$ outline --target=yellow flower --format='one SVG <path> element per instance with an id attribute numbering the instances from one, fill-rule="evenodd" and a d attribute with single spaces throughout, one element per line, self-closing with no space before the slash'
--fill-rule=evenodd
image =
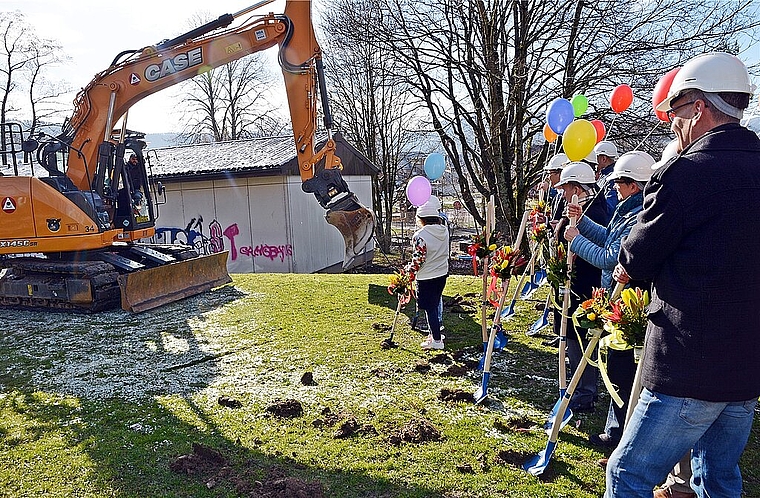
<path id="1" fill-rule="evenodd" d="M 594 321 L 596 318 L 596 314 L 592 312 L 587 315 L 587 316 L 590 321 Z"/>

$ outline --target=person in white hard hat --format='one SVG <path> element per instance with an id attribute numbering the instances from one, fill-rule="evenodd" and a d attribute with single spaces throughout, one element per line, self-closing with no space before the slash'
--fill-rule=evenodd
<path id="1" fill-rule="evenodd" d="M 683 455 L 690 451 L 693 475 L 690 485 L 697 496 L 739 497 L 742 493 L 742 480 L 738 462 L 749 437 L 760 388 L 760 342 L 757 337 L 760 314 L 757 298 L 760 287 L 760 197 L 753 193 L 760 190 L 760 137 L 739 124 L 754 90 L 745 65 L 734 55 L 717 52 L 694 57 L 675 75 L 667 97 L 655 108 L 667 114 L 681 150 L 677 158 L 656 170 L 645 190 L 645 206 L 627 239 L 622 242 L 618 265 L 612 274 L 617 281 L 652 280 L 652 301 L 648 308 L 649 321 L 642 362 L 642 393 L 607 467 L 606 497 L 648 497 Z M 735 206 L 740 199 L 743 216 L 736 216 Z"/>
<path id="2" fill-rule="evenodd" d="M 607 220 L 606 203 L 603 197 L 597 194 L 596 176 L 593 168 L 584 162 L 571 162 L 564 167 L 556 187 L 561 190 L 565 201 L 569 204 L 573 196 L 577 194 L 579 203 L 584 209 L 585 216 L 599 224 L 606 224 Z M 593 287 L 598 287 L 601 277 L 601 270 L 582 259 L 576 258 L 574 262 L 574 274 L 571 284 L 570 292 L 571 296 L 570 309 L 575 309 L 582 302 L 591 298 Z M 597 369 L 590 368 L 585 370 L 570 402 L 570 409 L 576 412 L 594 412 L 597 398 Z M 587 344 L 586 329 L 578 328 L 569 322 L 567 336 L 567 357 L 573 372 L 577 369 Z M 556 228 L 556 241 L 565 241 L 564 234 L 568 228 L 569 218 L 563 216 Z M 558 333 L 562 317 L 560 311 L 554 314 L 554 330 Z M 581 342 L 577 341 L 580 336 Z"/>
<path id="3" fill-rule="evenodd" d="M 417 281 L 417 304 L 419 308 L 425 311 L 429 329 L 429 335 L 421 344 L 422 349 L 444 349 L 444 343 L 441 335 L 438 308 L 447 279 L 449 268 L 448 263 L 450 246 L 448 229 L 440 217 L 441 204 L 437 197 L 431 196 L 429 200 L 417 208 L 416 214 L 417 222 L 420 227 L 412 236 L 412 244 L 413 250 L 412 259 L 405 269 Z"/>
<path id="4" fill-rule="evenodd" d="M 636 222 L 637 215 L 643 208 L 643 191 L 653 172 L 654 158 L 642 151 L 634 151 L 623 154 L 615 164 L 613 170 L 609 175 L 609 181 L 613 184 L 619 200 L 610 222 L 606 227 L 596 223 L 583 215 L 581 206 L 577 204 L 569 204 L 568 209 L 569 216 L 576 216 L 579 221 L 576 228 L 568 227 L 564 235 L 570 243 L 570 250 L 580 258 L 601 269 L 601 285 L 611 293 L 613 286 L 612 272 L 616 265 L 621 243 Z M 607 349 L 607 370 L 610 380 L 618 389 L 618 393 L 624 402 L 621 408 L 614 401 L 610 402 L 607 419 L 603 433 L 590 435 L 589 439 L 592 444 L 603 447 L 614 448 L 620 440 L 627 411 L 627 402 L 631 392 L 636 368 L 632 346 L 626 344 L 610 343 Z M 642 284 L 637 286 L 649 289 L 648 285 Z"/>
<path id="5" fill-rule="evenodd" d="M 594 148 L 592 152 L 596 158 L 597 183 L 607 201 L 608 209 L 610 216 L 614 211 L 618 202 L 618 197 L 613 185 L 608 178 L 614 168 L 615 162 L 618 158 L 618 152 L 617 147 L 612 141 L 600 141 Z"/>
<path id="6" fill-rule="evenodd" d="M 564 166 L 570 162 L 569 158 L 563 153 L 559 153 L 552 157 L 543 167 L 543 171 L 547 173 L 547 180 L 539 184 L 539 190 L 548 191 L 546 195 L 547 203 L 551 202 L 550 218 L 555 221 L 559 219 L 564 208 L 564 200 L 557 190 L 556 185 L 559 181 L 561 172 Z"/>

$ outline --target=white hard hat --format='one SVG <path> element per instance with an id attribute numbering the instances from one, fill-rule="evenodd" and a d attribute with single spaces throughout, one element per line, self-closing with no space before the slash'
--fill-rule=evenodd
<path id="1" fill-rule="evenodd" d="M 592 150 L 583 160 L 584 161 L 594 164 L 598 164 L 596 154 L 593 149 Z"/>
<path id="2" fill-rule="evenodd" d="M 688 90 L 695 89 L 708 93 L 729 92 L 753 94 L 755 86 L 751 84 L 746 66 L 740 59 L 733 55 L 721 52 L 711 52 L 696 57 L 686 62 L 673 79 L 667 97 L 655 107 L 657 111 L 665 112 L 671 109 L 671 102 Z"/>
<path id="3" fill-rule="evenodd" d="M 594 147 L 593 151 L 595 155 L 604 155 L 614 159 L 618 159 L 618 151 L 616 146 L 613 142 L 607 141 L 601 141 Z"/>
<path id="4" fill-rule="evenodd" d="M 564 185 L 569 182 L 576 182 L 580 184 L 596 184 L 596 176 L 594 171 L 590 165 L 580 162 L 571 162 L 563 168 L 560 178 L 555 187 Z"/>
<path id="5" fill-rule="evenodd" d="M 610 181 L 621 178 L 628 178 L 632 180 L 643 182 L 648 182 L 653 172 L 652 166 L 655 162 L 654 157 L 643 151 L 632 151 L 623 154 L 616 162 L 612 172 L 608 178 Z"/>
<path id="6" fill-rule="evenodd" d="M 678 139 L 674 139 L 670 142 L 669 142 L 662 152 L 661 159 L 653 164 L 651 167 L 653 170 L 657 169 L 661 167 L 671 159 L 679 154 L 679 144 Z"/>
<path id="7" fill-rule="evenodd" d="M 428 201 L 427 201 L 418 207 L 416 212 L 416 216 L 422 218 L 435 216 L 439 216 L 440 202 L 437 197 L 431 196 Z"/>
<path id="8" fill-rule="evenodd" d="M 548 172 L 553 171 L 561 170 L 565 164 L 569 163 L 570 161 L 566 154 L 560 153 L 554 156 L 544 165 L 543 170 Z"/>

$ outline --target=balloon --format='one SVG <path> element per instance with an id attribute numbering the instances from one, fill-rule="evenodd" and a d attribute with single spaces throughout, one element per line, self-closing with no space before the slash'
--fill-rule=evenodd
<path id="1" fill-rule="evenodd" d="M 591 123 L 594 127 L 596 131 L 596 144 L 603 140 L 606 134 L 606 130 L 605 126 L 603 122 L 599 120 L 592 120 Z"/>
<path id="2" fill-rule="evenodd" d="M 548 124 L 548 123 L 544 125 L 543 130 L 543 135 L 547 142 L 552 143 L 556 140 L 558 136 L 551 128 Z"/>
<path id="3" fill-rule="evenodd" d="M 547 109 L 547 122 L 552 131 L 557 134 L 562 135 L 567 127 L 574 120 L 574 112 L 572 104 L 567 99 L 557 98 L 550 103 Z"/>
<path id="4" fill-rule="evenodd" d="M 426 158 L 424 164 L 424 170 L 427 177 L 431 180 L 435 180 L 442 176 L 445 170 L 445 159 L 443 155 L 439 153 L 431 153 Z"/>
<path id="5" fill-rule="evenodd" d="M 596 143 L 596 131 L 594 125 L 586 119 L 578 119 L 568 126 L 563 136 L 563 148 L 565 153 L 571 161 L 579 161 L 587 157 L 593 149 Z"/>
<path id="6" fill-rule="evenodd" d="M 620 113 L 626 110 L 631 104 L 633 100 L 633 92 L 630 86 L 626 84 L 622 84 L 614 88 L 610 96 L 610 104 L 614 112 Z"/>
<path id="7" fill-rule="evenodd" d="M 428 179 L 423 176 L 414 176 L 409 181 L 406 188 L 406 194 L 409 201 L 413 206 L 418 207 L 428 201 L 432 193 L 432 188 Z"/>
<path id="8" fill-rule="evenodd" d="M 573 108 L 575 117 L 579 117 L 585 113 L 588 107 L 588 98 L 581 94 L 576 94 L 578 95 L 573 96 L 571 100 L 571 104 Z"/>
<path id="9" fill-rule="evenodd" d="M 652 103 L 655 113 L 659 120 L 664 122 L 668 122 L 667 113 L 656 110 L 656 106 L 662 102 L 667 98 L 673 79 L 681 68 L 676 68 L 663 75 L 657 83 L 653 90 Z"/>

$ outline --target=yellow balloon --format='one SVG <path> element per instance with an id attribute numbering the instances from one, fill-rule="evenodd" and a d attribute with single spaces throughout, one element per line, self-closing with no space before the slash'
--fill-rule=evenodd
<path id="1" fill-rule="evenodd" d="M 579 161 L 587 157 L 593 149 L 596 143 L 596 130 L 592 123 L 585 119 L 577 119 L 569 124 L 562 135 L 562 144 L 565 153 L 571 161 Z"/>

